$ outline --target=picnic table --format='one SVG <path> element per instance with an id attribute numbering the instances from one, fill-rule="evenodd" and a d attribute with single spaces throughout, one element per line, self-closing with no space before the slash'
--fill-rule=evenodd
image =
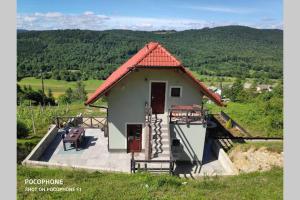
<path id="1" fill-rule="evenodd" d="M 66 152 L 66 148 L 65 143 L 71 143 L 75 144 L 76 152 L 78 149 L 81 137 L 82 135 L 84 138 L 85 134 L 85 131 L 83 127 L 78 127 L 76 128 L 71 128 L 71 129 L 67 135 L 63 138 L 63 143 L 64 149 Z"/>

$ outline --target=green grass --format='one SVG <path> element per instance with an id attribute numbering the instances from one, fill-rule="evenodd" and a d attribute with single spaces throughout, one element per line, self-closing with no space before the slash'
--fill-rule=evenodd
<path id="1" fill-rule="evenodd" d="M 283 199 L 283 169 L 275 168 L 267 172 L 260 172 L 252 173 L 231 177 L 206 177 L 196 180 L 179 178 L 166 175 L 136 174 L 106 173 L 95 172 L 91 173 L 83 171 L 77 171 L 57 169 L 35 168 L 31 168 L 19 166 L 17 172 L 17 193 L 18 199 L 82 199 L 86 200 L 107 199 L 216 199 L 220 200 L 233 199 L 237 199 L 241 200 L 246 199 L 264 200 Z M 54 186 L 28 185 L 23 184 L 25 179 L 40 179 L 63 179 L 64 185 L 54 187 L 72 187 L 81 188 L 81 192 L 26 192 L 24 187 L 52 187 Z M 186 184 L 181 183 L 186 182 Z"/>
<path id="2" fill-rule="evenodd" d="M 48 89 L 51 89 L 53 93 L 54 96 L 57 97 L 60 95 L 64 94 L 64 93 L 68 87 L 69 89 L 69 87 L 73 89 L 76 87 L 76 82 L 68 82 L 63 80 L 45 79 L 44 81 L 45 91 L 48 91 Z M 29 85 L 35 90 L 40 90 L 41 88 L 41 79 L 37 79 L 32 77 L 27 77 L 18 82 L 19 85 L 23 87 L 24 86 L 29 86 Z M 103 80 L 86 80 L 88 81 L 83 81 L 86 90 L 89 94 L 94 92 L 103 82 Z"/>
<path id="3" fill-rule="evenodd" d="M 229 150 L 232 151 L 237 148 L 244 152 L 251 148 L 258 149 L 264 147 L 269 151 L 273 152 L 280 153 L 283 151 L 283 142 L 281 141 L 274 141 L 270 142 L 256 142 L 238 143 L 234 143 L 232 148 Z"/>
<path id="4" fill-rule="evenodd" d="M 226 107 L 220 108 L 222 107 L 217 106 L 214 104 L 206 104 L 206 106 L 211 112 L 215 114 L 220 113 L 221 109 L 222 110 L 243 127 L 248 131 L 249 131 L 252 136 L 271 136 L 282 137 L 283 135 L 283 130 L 281 129 L 276 130 L 272 129 L 270 129 L 267 125 L 266 127 L 267 122 L 267 118 L 264 116 L 256 103 L 243 103 L 229 102 Z"/>

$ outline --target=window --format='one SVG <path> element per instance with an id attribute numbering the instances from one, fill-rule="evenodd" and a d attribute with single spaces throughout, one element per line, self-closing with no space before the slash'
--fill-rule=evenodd
<path id="1" fill-rule="evenodd" d="M 171 86 L 170 96 L 173 97 L 181 97 L 182 88 L 178 86 L 173 86 L 172 88 Z"/>
<path id="2" fill-rule="evenodd" d="M 180 140 L 178 139 L 173 139 L 172 142 L 172 146 L 180 146 Z"/>

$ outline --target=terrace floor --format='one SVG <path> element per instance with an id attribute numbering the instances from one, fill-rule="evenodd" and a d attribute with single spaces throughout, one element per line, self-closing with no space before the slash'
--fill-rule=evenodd
<path id="1" fill-rule="evenodd" d="M 130 172 L 130 163 L 131 155 L 123 152 L 117 153 L 113 153 L 109 152 L 107 147 L 108 143 L 108 139 L 104 137 L 104 133 L 99 129 L 86 129 L 85 134 L 85 138 L 81 145 L 78 151 L 72 146 L 68 142 L 66 145 L 67 151 L 64 151 L 63 144 L 60 135 L 57 135 L 56 137 L 43 154 L 40 158 L 40 161 L 45 161 L 51 163 L 60 164 L 70 166 L 75 166 L 85 168 L 97 169 L 109 171 L 115 171 Z"/>
<path id="2" fill-rule="evenodd" d="M 60 135 L 58 134 L 39 159 L 39 161 L 43 161 L 49 163 L 62 166 L 75 167 L 99 170 L 109 171 L 130 172 L 130 166 L 131 154 L 123 152 L 108 152 L 108 138 L 104 137 L 104 133 L 99 129 L 86 129 L 85 138 L 78 152 L 74 147 L 69 144 L 66 144 L 67 151 L 64 151 L 62 140 Z M 208 175 L 221 175 L 225 172 L 224 169 L 220 163 L 210 150 L 210 146 L 206 144 L 204 156 L 204 165 L 201 166 L 197 165 L 183 164 L 179 163 L 175 165 L 175 174 L 180 176 L 189 177 L 199 176 L 207 174 Z M 135 155 L 135 159 L 145 159 L 142 153 Z"/>

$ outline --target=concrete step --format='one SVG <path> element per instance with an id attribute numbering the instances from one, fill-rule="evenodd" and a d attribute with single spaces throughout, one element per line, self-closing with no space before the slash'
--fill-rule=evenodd
<path id="1" fill-rule="evenodd" d="M 157 146 L 157 149 L 154 145 L 153 147 L 152 150 L 153 153 L 157 151 L 162 152 L 168 152 L 168 154 L 170 150 L 169 146 L 165 146 L 161 145 L 163 146 Z"/>
<path id="2" fill-rule="evenodd" d="M 152 154 L 151 158 L 153 158 L 150 160 L 169 160 L 170 158 L 170 154 L 168 153 L 159 153 L 157 154 Z"/>
<path id="3" fill-rule="evenodd" d="M 152 129 L 152 133 L 151 131 L 152 135 L 159 134 L 163 134 L 168 135 L 168 130 L 167 129 L 165 130 L 158 130 Z"/>
<path id="4" fill-rule="evenodd" d="M 157 155 L 166 154 L 170 154 L 170 153 L 169 149 L 164 149 L 162 150 L 158 148 L 156 151 L 156 149 L 152 149 L 152 155 Z"/>
<path id="5" fill-rule="evenodd" d="M 163 129 L 168 129 L 169 127 L 169 125 L 167 124 L 153 123 L 151 123 L 151 126 L 154 130 L 155 127 L 159 127 Z"/>
<path id="6" fill-rule="evenodd" d="M 170 144 L 168 143 L 160 143 L 158 142 L 157 144 L 155 143 L 152 144 L 152 149 L 156 147 L 157 147 L 160 148 L 158 147 L 165 148 L 169 148 L 170 146 Z"/>
<path id="7" fill-rule="evenodd" d="M 156 142 L 168 142 L 169 144 L 170 139 L 169 141 L 169 137 L 163 136 L 154 136 L 153 140 L 152 138 L 153 143 Z"/>
<path id="8" fill-rule="evenodd" d="M 152 138 L 155 139 L 169 139 L 169 135 L 165 134 L 160 134 L 162 135 L 158 134 L 152 135 Z"/>

